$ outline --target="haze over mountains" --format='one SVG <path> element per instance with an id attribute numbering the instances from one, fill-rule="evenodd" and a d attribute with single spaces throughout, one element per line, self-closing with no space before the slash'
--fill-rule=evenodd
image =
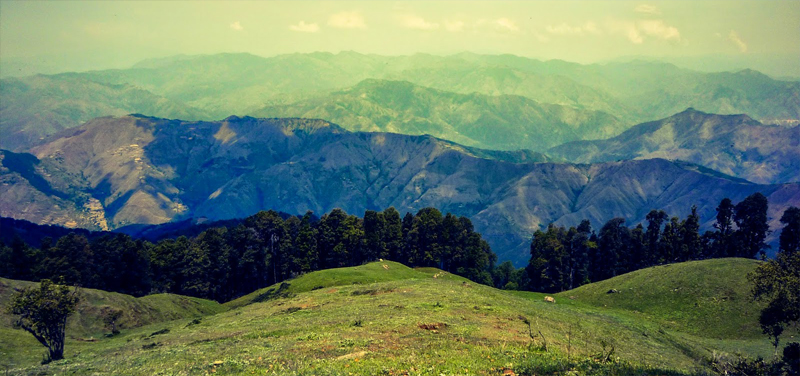
<path id="1" fill-rule="evenodd" d="M 508 124 L 510 135 L 522 135 L 516 143 L 500 142 L 494 145 L 480 141 L 481 130 L 475 130 L 477 140 L 462 134 L 446 120 L 429 126 L 432 131 L 439 129 L 447 139 L 473 141 L 476 146 L 498 148 L 524 148 L 543 151 L 561 141 L 612 137 L 637 123 L 669 116 L 690 107 L 709 113 L 732 114 L 745 113 L 758 120 L 796 124 L 800 116 L 800 82 L 779 81 L 754 71 L 747 70 L 734 73 L 700 73 L 657 62 L 635 62 L 583 65 L 554 60 L 544 62 L 510 55 L 489 56 L 466 53 L 443 57 L 421 54 L 393 57 L 343 52 L 338 54 L 320 53 L 282 55 L 268 58 L 245 54 L 227 54 L 175 57 L 144 61 L 129 69 L 0 80 L 1 115 L 4 133 L 14 129 L 13 136 L 0 139 L 0 148 L 21 151 L 56 131 L 77 126 L 99 114 L 119 115 L 125 112 L 188 119 L 219 120 L 231 115 L 261 114 L 265 105 L 280 113 L 326 113 L 360 121 L 340 123 L 346 129 L 359 130 L 369 125 L 381 130 L 382 118 L 394 112 L 409 122 L 392 126 L 399 130 L 421 128 L 412 109 L 380 103 L 360 107 L 355 97 L 346 99 L 354 104 L 344 112 L 326 108 L 331 102 L 345 99 L 345 92 L 392 90 L 398 83 L 360 82 L 369 79 L 409 82 L 420 87 L 413 89 L 414 96 L 441 96 L 434 103 L 444 105 L 469 101 L 471 115 L 478 119 L 483 116 L 495 124 Z M 524 97 L 550 109 L 539 109 L 542 118 L 559 129 L 553 139 L 541 142 L 528 122 L 541 118 L 531 114 L 532 104 L 521 104 L 522 98 L 502 97 L 461 97 L 457 95 L 475 93 L 491 96 L 512 95 Z M 98 90 L 107 93 L 96 103 L 86 101 L 65 111 L 64 104 L 79 98 L 88 98 Z M 431 108 L 444 119 L 455 109 Z M 555 117 L 553 104 L 572 108 Z M 25 125 L 34 118 L 38 119 L 36 128 Z M 575 131 L 600 126 L 592 132 Z"/>
<path id="2" fill-rule="evenodd" d="M 353 87 L 324 96 L 303 100 L 289 104 L 265 107 L 251 114 L 257 117 L 297 117 L 325 119 L 340 124 L 346 124 L 347 130 L 360 131 L 376 131 L 415 135 L 428 134 L 466 145 L 492 149 L 508 150 L 523 149 L 542 150 L 568 141 L 602 138 L 619 133 L 625 125 L 613 116 L 601 111 L 582 110 L 563 105 L 540 103 L 523 96 L 510 95 L 460 94 L 418 86 L 405 81 L 389 81 L 368 79 Z"/>
<path id="3" fill-rule="evenodd" d="M 159 223 L 190 217 L 217 219 L 244 217 L 267 207 L 293 214 L 311 210 L 320 215 L 337 207 L 353 213 L 393 206 L 403 213 L 430 206 L 469 217 L 501 258 L 520 262 L 526 258 L 530 233 L 551 222 L 573 226 L 586 217 L 598 226 L 615 215 L 639 222 L 652 208 L 661 208 L 674 215 L 685 215 L 693 204 L 698 205 L 701 218 L 709 225 L 719 200 L 728 196 L 735 202 L 759 190 L 769 199 L 772 225 L 787 205 L 800 205 L 800 184 L 760 185 L 729 177 L 694 165 L 658 159 L 583 165 L 541 162 L 546 158 L 529 152 L 493 152 L 465 147 L 429 136 L 410 136 L 387 133 L 352 133 L 323 120 L 231 118 L 218 122 L 186 122 L 137 116 L 98 118 L 31 150 L 36 157 L 4 152 L 1 178 L 6 189 L 0 196 L 0 215 L 45 223 L 94 228 L 113 228 L 136 223 Z"/>
<path id="4" fill-rule="evenodd" d="M 0 83 L 0 146 L 17 152 L 3 152 L 0 215 L 44 223 L 100 229 L 201 217 L 216 219 L 243 217 L 267 208 L 300 215 L 308 209 L 321 214 L 338 207 L 354 213 L 394 206 L 402 212 L 431 206 L 471 218 L 502 259 L 523 260 L 531 232 L 551 222 L 571 226 L 588 217 L 596 227 L 618 215 L 635 223 L 656 207 L 683 217 L 695 203 L 708 227 L 723 196 L 737 201 L 758 190 L 770 198 L 772 227 L 785 207 L 799 203 L 797 183 L 800 174 L 799 155 L 800 83 L 775 80 L 757 72 L 700 73 L 653 61 L 583 65 L 554 60 L 545 62 L 509 55 L 488 56 L 465 53 L 444 57 L 421 54 L 391 57 L 344 52 L 281 55 L 269 59 L 247 54 L 180 56 L 144 61 L 129 69 L 3 79 Z M 233 114 L 250 114 L 271 119 L 229 116 Z M 563 160 L 594 165 L 551 163 Z M 136 112 L 148 116 L 120 116 Z"/>

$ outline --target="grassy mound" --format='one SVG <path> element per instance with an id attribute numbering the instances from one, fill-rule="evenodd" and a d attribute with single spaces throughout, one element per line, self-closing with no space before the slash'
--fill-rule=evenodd
<path id="1" fill-rule="evenodd" d="M 304 292 L 320 289 L 349 285 L 360 285 L 372 283 L 411 279 L 428 278 L 429 270 L 416 270 L 399 263 L 390 261 L 381 261 L 354 267 L 336 268 L 317 271 L 305 274 L 293 279 L 265 288 L 258 290 L 229 302 L 225 303 L 225 307 L 234 308 L 240 307 L 250 304 L 282 297 L 289 297 Z"/>
<path id="2" fill-rule="evenodd" d="M 598 307 L 626 310 L 658 323 L 666 328 L 709 338 L 724 339 L 741 339 L 764 338 L 758 323 L 758 316 L 764 304 L 753 301 L 750 294 L 750 285 L 746 278 L 747 274 L 755 269 L 759 261 L 749 259 L 729 258 L 696 261 L 651 267 L 587 285 L 559 294 L 560 299 L 589 304 Z"/>
<path id="3" fill-rule="evenodd" d="M 418 375 L 463 374 L 496 375 L 512 370 L 517 374 L 569 374 L 666 375 L 689 374 L 705 369 L 706 361 L 716 351 L 730 349 L 752 355 L 772 352 L 768 341 L 764 337 L 741 340 L 709 338 L 681 331 L 681 325 L 666 326 L 666 313 L 638 313 L 620 303 L 603 308 L 604 286 L 586 286 L 556 297 L 557 303 L 544 302 L 543 294 L 501 291 L 434 269 L 411 269 L 396 263 L 382 261 L 357 267 L 317 271 L 257 292 L 227 304 L 229 310 L 197 319 L 188 318 L 161 322 L 123 331 L 122 335 L 90 342 L 68 340 L 65 360 L 42 366 L 33 359 L 24 359 L 14 367 L 21 374 L 117 374 L 140 375 L 166 374 L 185 375 L 212 373 L 230 375 L 269 374 L 353 374 Z M 708 279 L 726 278 L 717 274 L 730 268 L 714 269 L 706 262 L 670 266 L 661 279 L 677 280 L 699 266 Z M 747 260 L 732 260 L 746 269 Z M 597 362 L 600 358 L 614 360 L 610 363 Z M 726 322 L 728 316 L 715 318 Z M 17 349 L 9 349 L 17 357 Z"/>

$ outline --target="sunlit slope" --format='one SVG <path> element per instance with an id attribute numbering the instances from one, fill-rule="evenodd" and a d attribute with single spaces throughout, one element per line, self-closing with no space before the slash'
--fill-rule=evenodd
<path id="1" fill-rule="evenodd" d="M 750 285 L 746 277 L 760 262 L 752 259 L 728 258 L 697 261 L 651 267 L 587 285 L 559 294 L 560 299 L 589 304 L 601 308 L 620 309 L 633 312 L 639 317 L 658 323 L 666 328 L 711 338 L 730 339 L 764 338 L 758 323 L 758 315 L 764 304 L 753 301 L 750 294 Z"/>
<path id="2" fill-rule="evenodd" d="M 155 374 L 307 374 L 474 374 L 495 375 L 509 368 L 518 374 L 561 374 L 570 370 L 585 374 L 586 369 L 566 361 L 568 353 L 576 363 L 613 348 L 614 354 L 629 371 L 605 373 L 626 374 L 667 374 L 688 373 L 705 367 L 705 360 L 721 347 L 728 352 L 732 349 L 748 354 L 770 352 L 769 342 L 763 338 L 725 342 L 684 333 L 665 325 L 655 315 L 633 314 L 622 309 L 599 307 L 558 295 L 556 304 L 544 302 L 542 293 L 512 293 L 473 283 L 434 269 L 411 269 L 393 262 L 383 261 L 357 267 L 326 270 L 304 275 L 280 285 L 259 291 L 228 304 L 230 310 L 196 320 L 190 318 L 154 324 L 93 342 L 67 341 L 67 360 L 46 366 L 53 373 L 150 375 Z M 25 363 L 31 372 L 45 369 L 29 356 Z M 697 265 L 688 263 L 662 268 L 685 272 Z M 730 269 L 706 268 L 702 272 L 711 277 Z M 532 341 L 524 317 L 529 321 L 536 339 Z M 680 279 L 666 272 L 664 277 L 667 281 Z M 747 260 L 735 260 L 747 267 L 755 264 Z M 546 341 L 548 352 L 540 350 Z M 596 296 L 585 288 L 586 296 Z M 724 322 L 728 317 L 715 316 Z"/>
<path id="3" fill-rule="evenodd" d="M 402 264 L 390 261 L 383 261 L 354 267 L 336 268 L 317 271 L 305 274 L 290 281 L 257 290 L 249 294 L 224 304 L 231 309 L 276 298 L 293 296 L 299 293 L 338 286 L 361 285 L 382 282 L 427 278 L 431 277 L 427 273 L 410 268 Z"/>
<path id="4" fill-rule="evenodd" d="M 103 311 L 110 308 L 122 310 L 122 316 L 117 322 L 118 328 L 123 331 L 155 323 L 179 319 L 193 318 L 221 312 L 227 309 L 221 305 L 208 300 L 171 294 L 158 294 L 137 298 L 128 295 L 92 289 L 80 288 L 80 300 L 76 313 L 69 318 L 66 331 L 68 352 L 72 343 L 92 343 L 111 331 L 103 322 Z M 40 360 L 45 351 L 32 336 L 23 330 L 13 329 L 13 316 L 5 311 L 15 290 L 30 287 L 39 287 L 38 283 L 0 278 L 0 352 L 8 355 L 10 359 L 31 360 Z"/>

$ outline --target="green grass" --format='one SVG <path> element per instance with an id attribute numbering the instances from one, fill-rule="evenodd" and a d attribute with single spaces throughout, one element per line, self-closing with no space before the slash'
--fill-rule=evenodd
<path id="1" fill-rule="evenodd" d="M 118 326 L 122 331 L 156 323 L 203 316 L 222 312 L 227 309 L 214 301 L 171 294 L 158 294 L 137 298 L 128 295 L 98 290 L 81 288 L 80 293 L 81 300 L 74 315 L 69 318 L 67 326 L 67 342 L 88 343 L 102 339 L 109 331 L 103 323 L 101 311 L 108 306 L 124 312 L 118 322 Z M 5 363 L 22 364 L 41 360 L 44 349 L 32 336 L 23 331 L 12 328 L 13 317 L 4 311 L 15 289 L 38 286 L 38 283 L 12 280 L 0 278 L 0 367 Z"/>
<path id="2" fill-rule="evenodd" d="M 424 273 L 410 268 L 402 264 L 390 261 L 381 261 L 354 267 L 338 268 L 329 269 L 308 273 L 299 277 L 285 282 L 288 286 L 283 289 L 280 288 L 280 284 L 257 290 L 251 293 L 224 304 L 227 308 L 235 308 L 261 301 L 268 299 L 276 294 L 283 296 L 292 296 L 300 293 L 320 289 L 348 285 L 358 285 L 389 281 L 424 278 L 428 276 Z"/>
<path id="3" fill-rule="evenodd" d="M 560 301 L 588 304 L 597 307 L 626 310 L 658 323 L 665 328 L 715 339 L 741 339 L 763 338 L 758 322 L 758 316 L 764 304 L 752 300 L 746 275 L 761 262 L 750 259 L 732 258 L 697 261 L 651 267 L 629 273 L 607 280 L 583 286 L 557 295 Z M 607 293 L 615 289 L 618 293 Z"/>
<path id="4" fill-rule="evenodd" d="M 39 358 L 20 356 L 20 349 L 9 348 L 18 374 L 90 374 L 175 375 L 218 374 L 231 375 L 270 374 L 326 375 L 330 374 L 445 375 L 469 374 L 498 375 L 508 368 L 519 374 L 568 374 L 663 375 L 692 373 L 705 370 L 704 360 L 716 351 L 752 354 L 771 349 L 765 337 L 744 339 L 710 338 L 677 326 L 670 326 L 656 313 L 638 313 L 621 305 L 602 307 L 606 290 L 592 293 L 588 286 L 557 296 L 556 304 L 543 302 L 543 294 L 502 291 L 433 269 L 410 269 L 400 264 L 384 261 L 361 266 L 310 273 L 289 281 L 286 287 L 272 286 L 225 305 L 229 310 L 209 313 L 196 321 L 190 315 L 176 320 L 154 322 L 137 328 L 123 329 L 122 334 L 109 338 L 101 337 L 95 342 L 82 342 L 70 337 L 67 342 L 65 360 L 43 366 L 36 364 Z M 12 335 L 17 342 L 28 340 L 23 332 L 4 328 L 0 333 L 2 343 Z M 666 267 L 690 276 L 690 269 L 709 266 L 704 262 Z M 613 348 L 612 363 L 600 363 L 593 359 Z M 708 269 L 706 279 L 721 278 L 715 269 Z M 536 337 L 533 341 L 522 317 L 527 318 Z M 44 349 L 33 346 L 26 349 L 40 355 Z M 546 340 L 548 352 L 541 350 Z"/>

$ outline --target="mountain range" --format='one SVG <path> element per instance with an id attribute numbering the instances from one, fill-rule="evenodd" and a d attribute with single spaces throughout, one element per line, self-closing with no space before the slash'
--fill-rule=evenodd
<path id="1" fill-rule="evenodd" d="M 524 148 L 543 151 L 555 142 L 612 137 L 635 124 L 669 116 L 690 106 L 706 112 L 725 114 L 745 113 L 763 122 L 796 124 L 800 118 L 800 82 L 779 81 L 752 70 L 724 73 L 700 73 L 657 62 L 632 62 L 584 65 L 555 60 L 541 61 L 510 55 L 478 55 L 465 53 L 443 57 L 423 54 L 404 56 L 382 56 L 343 52 L 336 54 L 325 53 L 293 54 L 265 58 L 247 54 L 224 54 L 201 56 L 178 56 L 141 62 L 131 68 L 0 80 L 0 115 L 3 133 L 9 135 L 0 140 L 0 147 L 21 152 L 61 129 L 75 127 L 93 117 L 137 112 L 152 116 L 196 120 L 217 120 L 232 115 L 259 114 L 265 106 L 281 114 L 319 113 L 340 116 L 342 127 L 352 130 L 380 130 L 383 123 L 393 129 L 423 132 L 416 110 L 395 106 L 403 103 L 364 102 L 347 95 L 362 91 L 377 92 L 403 86 L 394 81 L 406 81 L 419 87 L 410 89 L 416 98 L 435 98 L 432 109 L 440 118 L 426 130 L 443 132 L 437 136 L 486 148 Z M 516 142 L 482 143 L 479 127 L 483 123 L 504 126 L 510 135 L 530 135 Z M 441 104 L 467 103 L 477 134 L 463 135 L 449 121 L 464 120 Z M 544 143 L 529 131 L 562 124 L 569 125 Z M 349 108 L 331 110 L 330 103 L 343 99 Z M 400 119 L 389 125 L 384 119 L 395 111 Z M 603 126 L 598 131 L 581 132 L 593 126 Z M 523 99 L 509 96 L 524 97 L 538 104 L 524 103 Z M 372 81 L 358 85 L 368 79 L 389 81 L 384 83 Z"/>
<path id="2" fill-rule="evenodd" d="M 687 161 L 754 182 L 766 184 L 800 181 L 800 126 L 789 127 L 762 124 L 746 115 L 720 115 L 704 113 L 693 109 L 688 109 L 678 114 L 664 119 L 636 125 L 618 136 L 605 140 L 571 142 L 549 149 L 548 155 L 578 163 L 593 163 L 620 160 L 661 158 Z"/>
<path id="3" fill-rule="evenodd" d="M 4 148 L 17 149 L 40 142 L 45 137 L 64 129 L 71 128 L 97 117 L 104 116 L 119 116 L 134 113 L 146 113 L 155 116 L 193 120 L 208 117 L 206 113 L 183 103 L 163 97 L 129 84 L 110 84 L 93 81 L 80 74 L 62 74 L 50 76 L 39 75 L 23 78 L 8 78 L 0 81 L 0 132 L 3 136 L 0 142 Z"/>
<path id="4" fill-rule="evenodd" d="M 319 97 L 302 100 L 289 104 L 268 106 L 251 114 L 256 117 L 297 117 L 325 119 L 343 126 L 352 131 L 376 131 L 415 135 L 428 134 L 466 145 L 492 149 L 509 150 L 522 149 L 543 150 L 569 141 L 591 139 L 599 139 L 620 133 L 626 127 L 616 117 L 604 112 L 578 109 L 564 105 L 540 103 L 526 97 L 514 95 L 458 94 L 415 85 L 406 81 L 392 81 L 368 79 L 350 88 Z"/>
<path id="5" fill-rule="evenodd" d="M 214 122 L 172 120 L 136 115 L 98 118 L 76 128 L 64 131 L 26 153 L 3 152 L 0 179 L 5 188 L 0 195 L 0 215 L 39 223 L 112 230 L 130 224 L 162 223 L 190 217 L 216 219 L 244 217 L 266 208 L 299 215 L 310 209 L 319 215 L 337 207 L 351 213 L 394 206 L 402 213 L 430 206 L 470 218 L 502 260 L 510 259 L 520 264 L 527 258 L 530 233 L 550 223 L 574 225 L 586 217 L 597 226 L 618 215 L 633 223 L 641 221 L 651 209 L 663 209 L 673 215 L 685 216 L 693 204 L 708 228 L 721 198 L 730 197 L 735 203 L 758 190 L 770 200 L 769 223 L 777 229 L 777 219 L 786 207 L 800 205 L 800 184 L 759 185 L 689 163 L 659 159 L 583 164 L 551 163 L 541 154 L 523 151 L 490 151 L 464 146 L 427 135 L 415 136 L 376 132 L 350 132 L 328 121 L 292 118 L 272 119 L 233 117 Z"/>

